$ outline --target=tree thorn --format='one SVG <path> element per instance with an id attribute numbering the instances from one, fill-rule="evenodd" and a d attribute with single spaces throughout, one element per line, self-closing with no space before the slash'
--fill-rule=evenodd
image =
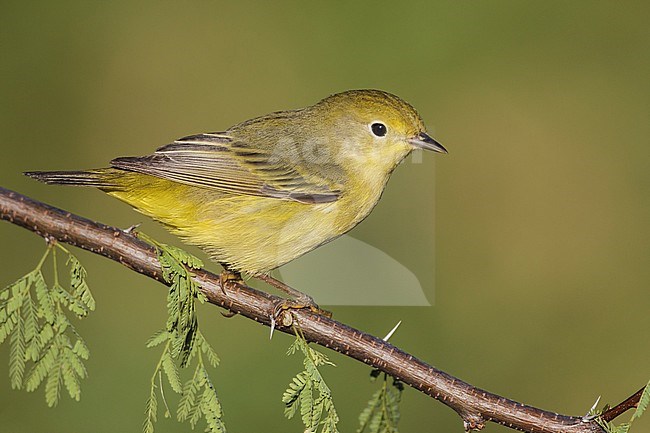
<path id="1" fill-rule="evenodd" d="M 485 426 L 485 420 L 480 414 L 476 413 L 471 414 L 467 413 L 462 413 L 461 416 L 463 420 L 463 424 L 464 426 L 465 432 L 478 431 L 482 430 Z"/>

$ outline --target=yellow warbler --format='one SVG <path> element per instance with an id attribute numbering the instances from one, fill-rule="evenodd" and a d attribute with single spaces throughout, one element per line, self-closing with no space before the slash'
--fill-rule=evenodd
<path id="1" fill-rule="evenodd" d="M 253 275 L 262 275 L 349 231 L 369 214 L 378 201 L 392 171 L 415 147 L 446 153 L 444 147 L 427 135 L 423 122 L 414 108 L 397 96 L 378 90 L 352 90 L 330 96 L 311 106 L 301 109 L 277 112 L 242 122 L 222 132 L 198 134 L 182 138 L 160 148 L 153 154 L 140 157 L 122 157 L 112 160 L 109 167 L 84 171 L 61 171 L 29 172 L 25 174 L 46 183 L 93 186 L 131 205 L 138 211 L 159 221 L 190 244 L 197 245 L 228 270 Z"/>

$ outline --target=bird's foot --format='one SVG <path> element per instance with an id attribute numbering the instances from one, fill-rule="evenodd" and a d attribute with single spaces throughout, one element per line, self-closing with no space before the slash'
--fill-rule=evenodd
<path id="1" fill-rule="evenodd" d="M 240 273 L 224 269 L 219 275 L 219 286 L 223 294 L 226 294 L 226 289 L 228 285 L 239 284 L 244 284 L 243 280 Z M 230 318 L 237 314 L 236 312 L 229 311 L 220 313 L 225 317 Z"/>
<path id="2" fill-rule="evenodd" d="M 294 323 L 294 316 L 291 312 L 295 310 L 308 309 L 314 313 L 330 318 L 332 317 L 332 313 L 322 309 L 316 304 L 311 296 L 302 293 L 295 299 L 278 299 L 275 304 L 272 314 L 270 316 L 270 335 L 269 337 L 271 340 L 276 326 L 280 326 L 286 328 L 291 327 Z"/>
<path id="3" fill-rule="evenodd" d="M 329 311 L 321 309 L 314 301 L 312 297 L 303 293 L 301 296 L 293 299 L 282 299 L 275 303 L 273 315 L 276 320 L 286 312 L 292 310 L 308 309 L 313 313 L 331 318 L 333 314 Z"/>
<path id="4" fill-rule="evenodd" d="M 293 325 L 294 317 L 291 312 L 294 310 L 308 309 L 314 313 L 320 315 L 331 318 L 333 313 L 322 309 L 317 305 L 312 297 L 291 287 L 284 283 L 268 275 L 263 274 L 256 277 L 257 278 L 282 291 L 289 295 L 294 299 L 280 299 L 276 301 L 272 314 L 270 316 L 270 338 L 272 338 L 275 329 L 277 325 L 284 327 L 289 327 Z"/>
<path id="5" fill-rule="evenodd" d="M 228 286 L 228 285 L 239 284 L 245 284 L 240 273 L 228 270 L 229 269 L 224 269 L 219 275 L 219 285 L 224 295 Z"/>
<path id="6" fill-rule="evenodd" d="M 318 306 L 312 297 L 291 287 L 284 283 L 268 275 L 261 275 L 256 278 L 258 278 L 289 295 L 293 299 L 283 299 L 276 303 L 274 310 L 274 318 L 277 320 L 282 313 L 288 310 L 308 309 L 314 313 L 328 317 L 332 317 L 332 313 L 322 309 Z"/>

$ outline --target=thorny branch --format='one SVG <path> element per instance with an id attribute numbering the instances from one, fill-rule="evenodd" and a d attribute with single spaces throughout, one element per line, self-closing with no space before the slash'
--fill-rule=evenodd
<path id="1" fill-rule="evenodd" d="M 466 430 L 480 430 L 489 421 L 529 433 L 604 433 L 594 418 L 561 415 L 519 403 L 475 387 L 420 360 L 385 341 L 331 319 L 306 310 L 294 310 L 276 325 L 277 331 L 292 333 L 291 321 L 296 320 L 307 339 L 320 345 L 332 349 L 382 371 L 449 406 L 459 414 Z M 30 230 L 41 236 L 79 247 L 114 260 L 135 271 L 164 283 L 156 253 L 152 247 L 125 231 L 98 223 L 42 203 L 12 191 L 0 187 L 0 218 Z M 254 289 L 242 284 L 228 284 L 227 290 L 221 290 L 219 276 L 200 269 L 196 274 L 196 279 L 211 303 L 270 327 L 274 308 L 280 298 Z M 638 392 L 603 415 L 607 421 L 636 406 L 642 393 Z"/>

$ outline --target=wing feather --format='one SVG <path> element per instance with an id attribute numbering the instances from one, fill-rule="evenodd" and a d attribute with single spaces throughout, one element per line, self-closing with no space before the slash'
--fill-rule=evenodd
<path id="1" fill-rule="evenodd" d="M 323 203 L 337 200 L 341 189 L 328 180 L 310 175 L 308 180 L 295 168 L 262 150 L 253 148 L 222 133 L 190 135 L 160 148 L 154 154 L 140 157 L 123 157 L 114 159 L 111 163 L 112 167 L 146 174 L 193 186 L 216 189 L 223 192 L 298 201 L 305 203 Z"/>

